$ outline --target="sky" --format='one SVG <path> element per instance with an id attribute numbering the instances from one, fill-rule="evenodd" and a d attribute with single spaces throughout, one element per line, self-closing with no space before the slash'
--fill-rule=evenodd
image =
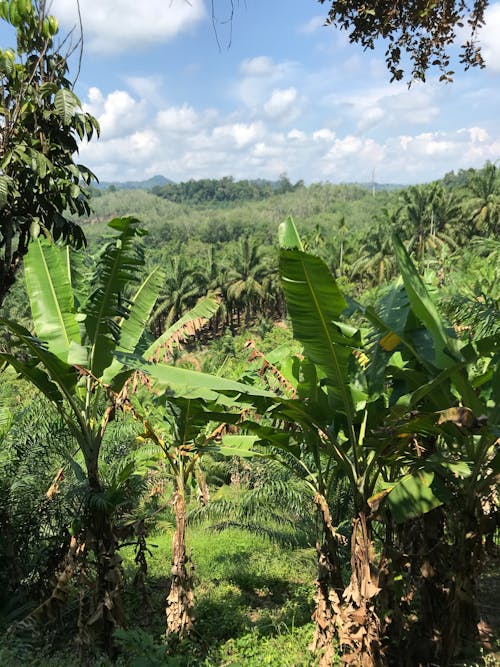
<path id="1" fill-rule="evenodd" d="M 231 0 L 215 0 L 215 22 L 210 0 L 80 0 L 84 34 L 84 51 L 76 91 L 85 109 L 97 117 L 101 126 L 101 138 L 81 145 L 79 161 L 91 168 L 102 181 L 141 180 L 160 174 L 177 182 L 191 179 L 224 177 L 276 179 L 285 172 L 292 181 L 368 182 L 409 184 L 430 181 L 459 168 L 477 167 L 500 158 L 500 2 L 490 4 L 481 37 L 487 68 L 462 71 L 457 59 L 453 84 L 438 83 L 439 72 L 430 74 L 425 84 L 390 83 L 385 65 L 383 44 L 372 52 L 350 44 L 346 33 L 323 25 L 328 6 L 313 0 L 238 0 L 230 22 Z M 53 0 L 51 12 L 58 18 L 62 34 L 76 24 L 76 0 Z M 71 74 L 76 74 L 77 62 L 71 61 Z"/>

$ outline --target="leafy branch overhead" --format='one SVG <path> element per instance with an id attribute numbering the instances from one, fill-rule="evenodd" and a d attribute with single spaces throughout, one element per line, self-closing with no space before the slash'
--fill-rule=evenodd
<path id="1" fill-rule="evenodd" d="M 66 56 L 62 52 L 62 44 L 67 44 L 66 38 L 59 47 L 55 40 L 58 30 L 57 19 L 47 14 L 45 2 L 38 3 L 31 0 L 3 0 L 0 4 L 0 18 L 16 30 L 17 47 L 0 50 L 0 92 L 2 103 L 0 110 L 0 305 L 13 283 L 21 261 L 27 251 L 29 242 L 41 233 L 66 241 L 75 247 L 84 246 L 85 238 L 80 227 L 68 218 L 68 214 L 81 215 L 90 213 L 88 185 L 96 178 L 89 169 L 73 160 L 78 151 L 78 140 L 89 139 L 100 132 L 96 119 L 81 110 L 81 103 L 72 90 L 73 83 L 68 79 L 68 59 L 71 54 L 71 46 Z"/>
<path id="2" fill-rule="evenodd" d="M 484 16 L 489 0 L 458 0 L 438 2 L 434 0 L 419 0 L 415 2 L 390 2 L 338 0 L 328 3 L 330 7 L 326 21 L 327 25 L 332 25 L 348 32 L 350 42 L 359 44 L 366 49 L 373 49 L 376 41 L 381 38 L 386 40 L 386 63 L 392 80 L 401 80 L 405 74 L 406 58 L 410 60 L 412 79 L 425 81 L 427 71 L 434 67 L 441 71 L 441 81 L 451 81 L 454 73 L 450 68 L 450 51 L 463 29 L 465 33 L 461 47 L 460 60 L 466 70 L 475 66 L 484 67 L 484 62 L 477 39 L 479 30 L 484 23 Z M 322 5 L 327 0 L 318 0 Z"/>

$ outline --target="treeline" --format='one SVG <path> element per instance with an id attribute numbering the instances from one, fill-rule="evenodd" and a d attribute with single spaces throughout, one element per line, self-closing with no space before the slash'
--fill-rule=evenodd
<path id="1" fill-rule="evenodd" d="M 152 187 L 152 193 L 175 203 L 188 203 L 194 205 L 212 203 L 223 204 L 229 202 L 236 202 L 262 200 L 276 194 L 285 194 L 303 186 L 303 180 L 293 184 L 286 175 L 282 175 L 279 180 L 275 182 L 261 179 L 255 180 L 242 180 L 236 181 L 231 177 L 225 177 L 221 179 L 211 179 L 191 180 L 179 183 L 169 183 L 165 185 Z"/>

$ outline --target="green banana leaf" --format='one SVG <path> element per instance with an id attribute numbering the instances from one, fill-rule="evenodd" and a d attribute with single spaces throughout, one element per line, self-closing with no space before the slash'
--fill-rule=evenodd
<path id="1" fill-rule="evenodd" d="M 9 364 L 21 377 L 29 382 L 33 385 L 52 402 L 59 406 L 63 404 L 64 398 L 56 383 L 52 382 L 48 374 L 37 366 L 27 363 L 22 362 L 12 355 L 0 352 L 0 360 Z"/>
<path id="2" fill-rule="evenodd" d="M 145 279 L 133 297 L 127 317 L 122 317 L 118 324 L 119 330 L 119 340 L 116 350 L 127 353 L 139 353 L 143 350 L 138 349 L 143 338 L 146 326 L 159 294 L 164 280 L 164 274 L 159 268 L 155 268 Z M 114 357 L 110 365 L 103 371 L 103 382 L 110 385 L 112 381 L 123 369 L 122 364 Z M 115 390 L 120 389 L 116 385 Z"/>
<path id="3" fill-rule="evenodd" d="M 75 387 L 77 380 L 77 374 L 73 368 L 47 349 L 44 342 L 32 336 L 28 330 L 16 323 L 0 317 L 0 323 L 10 330 L 23 344 L 39 362 L 41 362 L 47 371 L 53 383 L 56 383 L 59 388 L 66 397 L 73 397 Z M 30 364 L 22 364 L 18 367 L 26 366 L 26 374 L 28 371 Z M 45 393 L 44 389 L 37 384 L 38 388 Z M 11 357 L 8 362 L 12 364 L 13 357 Z M 31 381 L 27 374 L 25 377 Z M 54 399 L 47 394 L 48 398 Z M 50 392 L 54 393 L 51 387 Z"/>
<path id="4" fill-rule="evenodd" d="M 288 218 L 278 226 L 278 239 L 280 248 L 297 249 L 303 252 L 303 245 L 297 231 L 291 216 L 288 216 Z"/>
<path id="5" fill-rule="evenodd" d="M 386 500 L 391 510 L 392 517 L 396 523 L 402 523 L 408 520 L 422 515 L 442 505 L 450 499 L 451 494 L 448 494 L 439 477 L 432 472 L 422 470 L 415 474 L 406 475 L 388 488 Z"/>
<path id="6" fill-rule="evenodd" d="M 121 233 L 102 249 L 93 280 L 95 287 L 85 306 L 85 326 L 87 337 L 86 343 L 89 348 L 89 359 L 88 368 L 95 377 L 101 378 L 104 371 L 113 361 L 113 352 L 118 344 L 119 330 L 116 317 L 128 317 L 128 308 L 123 305 L 123 294 L 132 282 L 138 282 L 143 266 L 143 258 L 135 241 L 138 236 L 144 235 L 144 231 L 138 226 L 140 221 L 131 217 L 113 219 L 108 225 Z"/>
<path id="7" fill-rule="evenodd" d="M 435 355 L 435 365 L 441 369 L 448 368 L 456 363 L 460 358 L 456 340 L 448 335 L 439 315 L 437 309 L 404 246 L 397 235 L 393 235 L 392 240 L 396 259 L 413 312 L 430 333 L 434 341 Z"/>
<path id="8" fill-rule="evenodd" d="M 256 435 L 224 435 L 222 438 L 222 444 L 216 446 L 216 452 L 225 456 L 236 456 L 242 458 L 248 458 L 258 456 L 259 452 L 254 450 L 253 448 L 260 438 Z"/>
<path id="9" fill-rule="evenodd" d="M 324 372 L 329 392 L 335 401 L 335 408 L 347 416 L 349 423 L 353 423 L 355 410 L 349 382 L 349 365 L 352 359 L 352 350 L 360 344 L 359 335 L 346 335 L 346 330 L 336 322 L 347 305 L 346 301 L 336 282 L 325 263 L 321 259 L 295 249 L 291 250 L 280 249 L 280 271 L 282 284 L 293 329 L 294 336 L 303 346 L 305 355 Z M 294 223 L 290 220 L 283 223 L 290 228 Z M 289 237 L 292 233 L 284 232 L 282 236 Z"/>
<path id="10" fill-rule="evenodd" d="M 116 352 L 115 356 L 125 367 L 141 371 L 154 378 L 156 390 L 170 392 L 179 397 L 194 399 L 202 399 L 207 402 L 213 402 L 220 405 L 237 406 L 246 403 L 258 404 L 263 410 L 276 400 L 275 394 L 256 387 L 209 374 L 168 365 L 163 363 L 155 364 L 146 361 L 136 355 Z"/>
<path id="11" fill-rule="evenodd" d="M 39 238 L 30 244 L 30 248 L 24 260 L 25 278 L 32 316 L 37 336 L 46 342 L 48 350 L 67 363 L 71 343 L 80 344 L 80 330 L 75 311 L 68 260 L 69 248 L 61 249 L 45 240 Z"/>

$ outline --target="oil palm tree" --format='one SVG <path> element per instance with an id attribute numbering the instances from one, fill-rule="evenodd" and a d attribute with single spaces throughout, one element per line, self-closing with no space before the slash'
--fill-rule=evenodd
<path id="1" fill-rule="evenodd" d="M 244 236 L 239 241 L 232 254 L 230 268 L 228 272 L 228 280 L 227 297 L 229 304 L 235 307 L 239 325 L 241 312 L 243 309 L 245 317 L 245 323 L 249 324 L 252 314 L 257 312 L 264 297 L 263 281 L 270 270 L 262 248 L 254 237 Z"/>
<path id="2" fill-rule="evenodd" d="M 151 324 L 158 336 L 180 318 L 183 313 L 194 305 L 199 297 L 203 295 L 204 276 L 198 262 L 189 258 L 184 254 L 171 253 L 163 262 L 165 273 L 165 280 L 158 303 L 151 316 Z"/>
<path id="3" fill-rule="evenodd" d="M 488 234 L 497 236 L 500 230 L 500 186 L 499 171 L 495 163 L 487 162 L 483 169 L 476 173 L 469 183 L 469 187 L 474 195 L 470 203 L 470 220 L 472 227 L 472 231 L 481 235 Z"/>

